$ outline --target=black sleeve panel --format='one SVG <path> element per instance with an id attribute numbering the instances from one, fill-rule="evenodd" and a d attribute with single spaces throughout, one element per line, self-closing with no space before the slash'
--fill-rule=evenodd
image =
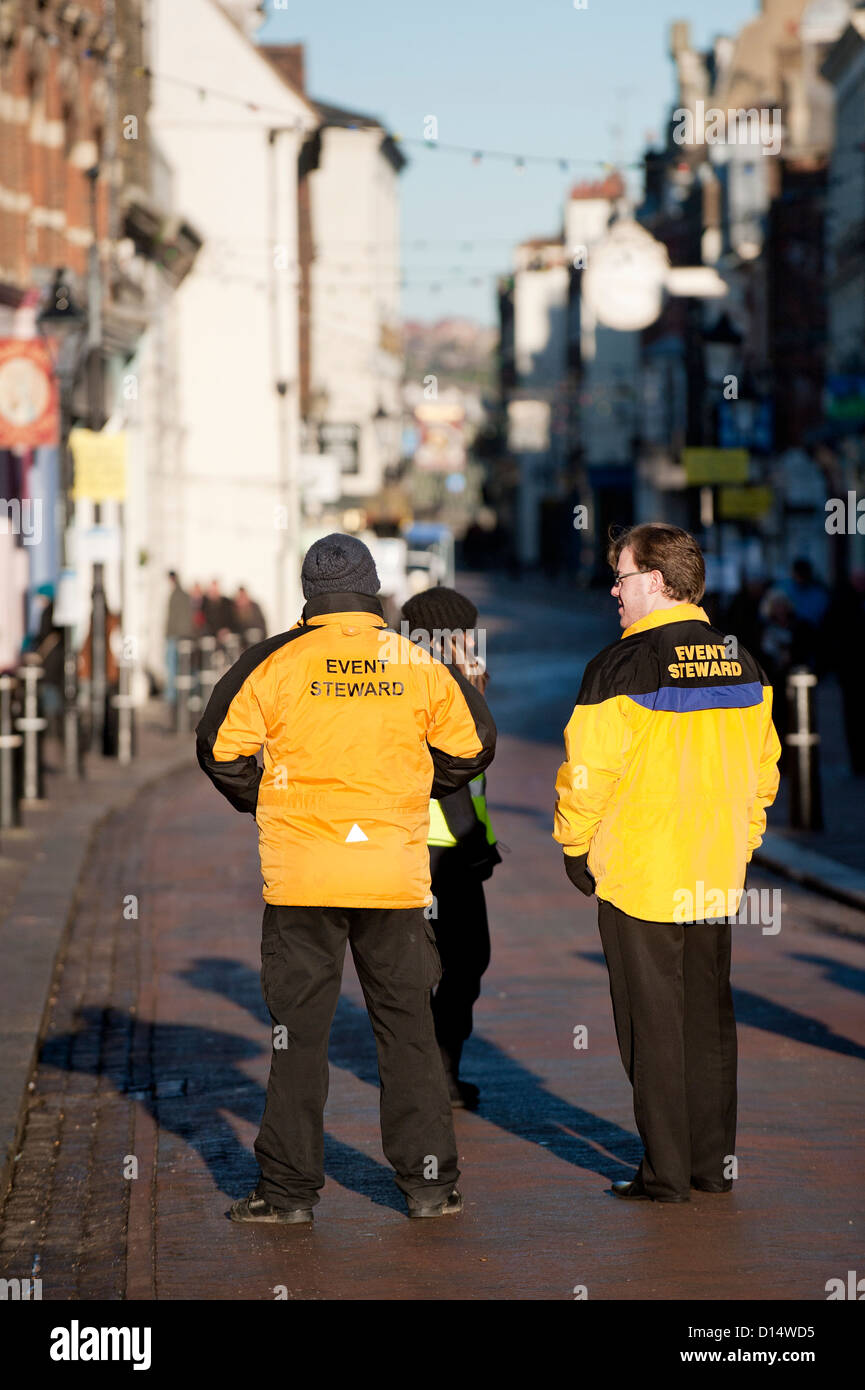
<path id="1" fill-rule="evenodd" d="M 196 741 L 196 751 L 199 764 L 214 785 L 236 810 L 256 815 L 258 788 L 264 771 L 254 756 L 244 756 L 228 761 L 218 761 L 211 756 L 200 739 Z"/>
<path id="2" fill-rule="evenodd" d="M 303 625 L 257 644 L 244 653 L 215 685 L 196 731 L 196 753 L 199 764 L 221 794 L 239 811 L 256 814 L 258 789 L 264 771 L 254 756 L 243 756 L 225 762 L 213 758 L 212 751 L 222 724 L 234 699 L 256 667 L 282 646 L 314 629 Z"/>
<path id="3" fill-rule="evenodd" d="M 448 827 L 458 842 L 467 838 L 476 830 L 480 823 L 475 813 L 471 794 L 467 785 L 440 799 L 441 809 Z"/>
<path id="4" fill-rule="evenodd" d="M 469 758 L 456 757 L 428 744 L 434 767 L 434 776 L 431 792 L 432 798 L 439 799 L 465 785 L 489 766 L 495 754 L 496 738 L 496 728 L 485 699 L 480 693 L 454 666 L 449 665 L 444 668 L 457 683 L 469 709 L 481 746 L 479 753 Z"/>

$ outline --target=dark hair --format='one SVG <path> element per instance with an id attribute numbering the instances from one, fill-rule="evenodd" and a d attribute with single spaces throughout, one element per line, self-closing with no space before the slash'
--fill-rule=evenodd
<path id="1" fill-rule="evenodd" d="M 663 576 L 665 597 L 697 604 L 705 592 L 705 566 L 702 554 L 693 536 L 685 530 L 666 523 L 653 522 L 636 525 L 614 534 L 610 531 L 607 558 L 613 570 L 617 569 L 620 555 L 625 548 L 632 549 L 637 568 L 642 571 L 659 570 Z"/>

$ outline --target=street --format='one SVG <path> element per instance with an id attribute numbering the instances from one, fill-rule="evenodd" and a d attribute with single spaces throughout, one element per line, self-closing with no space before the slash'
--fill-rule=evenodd
<path id="1" fill-rule="evenodd" d="M 331 1088 L 325 1117 L 327 1182 L 312 1227 L 254 1229 L 228 1223 L 227 1206 L 255 1184 L 252 1144 L 262 1111 L 271 1036 L 259 986 L 260 887 L 254 826 L 219 798 L 195 765 L 191 739 L 188 769 L 157 780 L 111 816 L 93 841 L 52 985 L 45 1035 L 6 1208 L 2 1240 L 2 1275 L 41 1278 L 43 1299 L 632 1300 L 825 1300 L 827 1281 L 863 1267 L 861 1167 L 865 915 L 758 869 L 748 885 L 781 892 L 781 929 L 772 935 L 755 924 L 735 927 L 733 984 L 740 1032 L 738 1178 L 730 1195 L 695 1193 L 687 1206 L 616 1202 L 606 1191 L 611 1181 L 632 1176 L 641 1150 L 615 1041 L 607 978 L 596 925 L 597 904 L 571 888 L 550 832 L 561 737 L 587 658 L 618 635 L 611 602 L 604 593 L 581 600 L 467 579 L 487 630 L 488 698 L 501 735 L 489 781 L 490 806 L 504 860 L 487 889 L 494 952 L 461 1071 L 482 1088 L 479 1111 L 455 1113 L 466 1211 L 456 1220 L 410 1223 L 379 1146 L 376 1053 L 356 977 L 349 961 L 331 1039 Z"/>

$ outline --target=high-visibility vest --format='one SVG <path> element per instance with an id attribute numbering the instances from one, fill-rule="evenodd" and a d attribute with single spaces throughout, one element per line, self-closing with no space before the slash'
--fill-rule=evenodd
<path id="1" fill-rule="evenodd" d="M 451 847 L 457 845 L 458 841 L 449 828 L 439 801 L 434 799 L 430 803 L 430 823 L 427 843 L 432 846 Z M 485 827 L 487 843 L 493 845 L 497 842 L 493 831 L 486 802 L 485 790 L 486 782 L 485 774 L 481 773 L 468 784 L 476 817 Z"/>

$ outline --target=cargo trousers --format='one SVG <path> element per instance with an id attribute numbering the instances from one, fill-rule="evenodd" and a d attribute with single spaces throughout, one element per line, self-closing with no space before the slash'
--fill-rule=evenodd
<path id="1" fill-rule="evenodd" d="M 431 1010 L 431 992 L 441 974 L 433 930 L 421 907 L 404 909 L 277 906 L 265 906 L 262 928 L 262 991 L 273 1022 L 273 1049 L 264 1115 L 254 1148 L 261 1172 L 257 1193 L 274 1206 L 289 1209 L 314 1207 L 324 1182 L 323 1113 L 328 1091 L 328 1039 L 340 991 L 346 943 L 350 946 L 374 1033 L 378 1058 L 382 1147 L 400 1189 L 409 1197 L 433 1203 L 449 1196 L 459 1176 L 451 1108 Z"/>

